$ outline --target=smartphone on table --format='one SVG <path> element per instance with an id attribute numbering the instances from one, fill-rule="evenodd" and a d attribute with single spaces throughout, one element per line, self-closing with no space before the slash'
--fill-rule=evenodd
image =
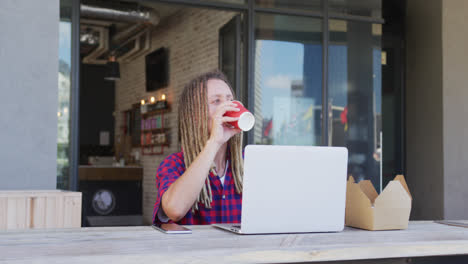
<path id="1" fill-rule="evenodd" d="M 155 229 L 167 234 L 189 234 L 193 232 L 191 230 L 187 228 L 182 226 L 175 223 L 166 223 L 158 225 L 154 224 L 151 226 Z"/>

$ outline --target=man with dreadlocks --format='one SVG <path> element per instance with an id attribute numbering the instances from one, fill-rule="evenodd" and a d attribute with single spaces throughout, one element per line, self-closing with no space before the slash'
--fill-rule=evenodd
<path id="1" fill-rule="evenodd" d="M 223 116 L 227 111 L 240 111 L 232 101 L 234 98 L 233 91 L 224 75 L 218 71 L 214 71 L 202 75 L 189 82 L 182 93 L 180 99 L 178 115 L 179 119 L 179 132 L 182 151 L 168 156 L 157 169 L 156 180 L 158 195 L 154 206 L 153 223 L 175 222 L 187 225 L 197 224 L 228 223 L 240 223 L 241 217 L 243 163 L 242 152 L 242 139 L 241 130 L 230 126 L 228 122 L 238 121 L 238 118 Z"/>

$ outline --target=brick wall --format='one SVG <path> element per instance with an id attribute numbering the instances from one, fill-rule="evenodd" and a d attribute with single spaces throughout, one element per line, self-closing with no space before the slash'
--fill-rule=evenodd
<path id="1" fill-rule="evenodd" d="M 184 8 L 155 27 L 152 33 L 151 49 L 148 53 L 165 46 L 169 51 L 169 87 L 148 94 L 145 90 L 145 55 L 139 57 L 129 63 L 121 64 L 121 79 L 116 82 L 116 107 L 115 138 L 117 142 L 122 134 L 120 127 L 122 122 L 121 112 L 130 109 L 133 104 L 138 103 L 142 99 L 148 100 L 152 96 L 159 98 L 164 92 L 172 110 L 167 116 L 169 121 L 165 125 L 170 128 L 170 147 L 165 149 L 163 155 L 147 156 L 142 156 L 141 163 L 144 168 L 143 185 L 143 218 L 145 224 L 150 224 L 152 219 L 152 212 L 157 193 L 155 182 L 155 176 L 157 168 L 162 160 L 169 154 L 180 151 L 180 147 L 177 141 L 177 109 L 178 98 L 185 84 L 193 78 L 204 72 L 218 68 L 218 30 L 237 13 L 216 10 L 189 8 Z"/>

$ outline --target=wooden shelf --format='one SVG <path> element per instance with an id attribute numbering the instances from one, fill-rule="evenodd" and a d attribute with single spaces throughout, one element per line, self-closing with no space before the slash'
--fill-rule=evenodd
<path id="1" fill-rule="evenodd" d="M 147 148 L 152 147 L 163 146 L 168 147 L 169 145 L 169 144 L 167 141 L 166 143 L 158 144 L 149 144 L 141 145 L 142 148 Z"/>
<path id="2" fill-rule="evenodd" d="M 146 112 L 147 113 L 145 113 L 140 114 L 144 117 L 160 114 L 167 112 L 169 112 L 170 109 L 168 108 L 162 108 L 164 109 L 159 109 Z"/>
<path id="3" fill-rule="evenodd" d="M 141 130 L 141 133 L 151 133 L 149 132 L 156 133 L 161 133 L 169 131 L 169 128 L 159 128 L 155 129 L 149 129 Z"/>
<path id="4" fill-rule="evenodd" d="M 139 147 L 141 147 L 142 155 L 163 155 L 165 147 L 169 147 L 169 143 L 167 140 L 169 128 L 165 127 L 165 114 L 170 112 L 170 108 L 166 101 L 166 108 L 154 110 L 149 111 L 145 113 L 141 113 L 141 119 L 143 124 L 143 121 L 146 127 L 147 123 L 151 121 L 151 126 L 155 120 L 150 120 L 153 118 L 158 118 L 159 115 L 161 120 L 160 119 L 161 128 L 149 129 L 140 129 L 141 136 L 141 140 L 145 142 L 148 136 L 150 136 L 152 140 L 154 136 L 160 134 L 164 134 L 166 142 L 162 143 L 148 144 L 144 144 Z M 160 151 L 155 152 L 155 147 L 161 147 Z"/>

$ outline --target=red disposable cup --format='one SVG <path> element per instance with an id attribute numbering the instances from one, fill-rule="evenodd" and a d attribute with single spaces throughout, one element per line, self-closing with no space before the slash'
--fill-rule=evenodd
<path id="1" fill-rule="evenodd" d="M 224 116 L 232 117 L 236 117 L 240 118 L 236 121 L 232 122 L 228 122 L 228 123 L 236 128 L 240 129 L 244 131 L 248 131 L 253 128 L 253 127 L 255 123 L 255 119 L 254 115 L 245 108 L 241 103 L 237 101 L 233 101 L 234 105 L 235 103 L 240 110 L 241 111 L 230 111 L 226 112 Z"/>

